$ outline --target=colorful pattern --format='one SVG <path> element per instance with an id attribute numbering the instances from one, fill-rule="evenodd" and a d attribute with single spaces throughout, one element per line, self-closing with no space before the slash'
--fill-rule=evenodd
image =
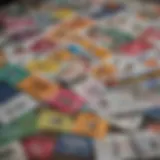
<path id="1" fill-rule="evenodd" d="M 31 6 L 26 8 L 17 4 L 12 5 L 0 12 L 0 22 L 2 26 L 0 30 L 0 44 L 1 48 L 0 53 L 0 160 L 116 160 L 141 159 L 160 159 L 160 141 L 159 137 L 160 119 L 160 86 L 160 49 L 159 45 L 160 37 L 160 25 L 159 21 L 160 14 L 158 6 L 151 4 L 144 6 L 139 2 L 130 2 L 122 0 L 125 3 L 120 3 L 102 0 L 48 0 L 43 3 L 35 7 Z"/>

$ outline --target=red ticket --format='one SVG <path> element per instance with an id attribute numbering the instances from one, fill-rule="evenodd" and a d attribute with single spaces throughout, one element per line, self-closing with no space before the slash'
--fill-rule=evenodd
<path id="1" fill-rule="evenodd" d="M 152 48 L 152 46 L 149 42 L 141 40 L 136 40 L 132 42 L 124 45 L 120 47 L 122 48 L 120 49 L 121 51 L 122 52 L 130 56 L 135 56 L 143 54 L 145 51 Z"/>
<path id="2" fill-rule="evenodd" d="M 30 137 L 26 139 L 23 141 L 23 145 L 25 150 L 25 152 L 30 159 L 37 159 L 42 160 L 49 159 L 52 155 L 55 145 L 54 145 L 55 143 L 53 139 L 48 137 L 42 136 L 37 136 L 33 137 Z"/>

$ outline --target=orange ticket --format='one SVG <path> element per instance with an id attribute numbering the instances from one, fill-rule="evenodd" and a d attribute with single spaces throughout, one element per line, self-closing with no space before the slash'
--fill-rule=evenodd
<path id="1" fill-rule="evenodd" d="M 73 128 L 73 132 L 77 134 L 88 136 L 94 137 L 97 138 L 103 138 L 106 134 L 108 130 L 108 125 L 105 120 L 101 119 L 99 116 L 89 113 L 83 113 L 81 114 L 77 117 L 77 118 Z"/>
<path id="2" fill-rule="evenodd" d="M 37 76 L 31 76 L 27 78 L 18 84 L 19 89 L 20 88 L 34 97 L 41 100 L 45 100 L 49 98 L 50 97 L 54 96 L 54 93 L 55 95 L 58 91 L 58 87 L 59 89 L 58 85 L 50 83 L 50 82 Z"/>

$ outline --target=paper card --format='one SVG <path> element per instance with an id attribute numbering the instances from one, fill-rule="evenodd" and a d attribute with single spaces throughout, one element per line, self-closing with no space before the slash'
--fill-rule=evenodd
<path id="1" fill-rule="evenodd" d="M 143 40 L 147 41 L 152 44 L 156 43 L 156 41 L 160 40 L 160 30 L 158 28 L 154 27 L 149 27 L 145 30 L 144 31 L 140 36 L 139 38 Z"/>
<path id="2" fill-rule="evenodd" d="M 64 69 L 62 69 L 62 71 L 57 75 L 59 80 L 66 82 L 70 84 L 72 83 L 76 83 L 77 81 L 77 83 L 82 80 L 89 74 L 90 68 L 90 64 L 84 60 L 79 58 L 77 58 L 73 60 L 68 63 Z"/>
<path id="3" fill-rule="evenodd" d="M 93 143 L 92 139 L 84 137 L 80 137 L 75 135 L 66 134 L 65 136 L 64 134 L 58 138 L 57 141 L 56 146 L 56 150 L 55 148 L 56 153 L 66 154 L 73 155 L 80 157 L 86 157 L 88 158 L 93 156 L 93 151 L 94 153 L 93 147 Z"/>
<path id="4" fill-rule="evenodd" d="M 28 136 L 32 134 L 34 134 L 38 131 L 37 128 L 36 124 L 37 122 L 37 116 L 35 112 L 29 112 L 27 113 L 16 120 L 10 124 L 5 125 L 1 124 L 0 129 L 0 146 L 3 146 L 8 144 L 14 141 L 15 140 L 22 138 L 26 136 Z"/>
<path id="5" fill-rule="evenodd" d="M 141 131 L 143 132 L 138 132 L 132 136 L 132 142 L 135 146 L 137 148 L 137 152 L 138 152 L 140 158 L 155 158 L 160 156 L 160 141 L 159 134 L 154 132 L 146 131 Z"/>
<path id="6" fill-rule="evenodd" d="M 80 110 L 80 108 L 82 108 L 85 102 L 85 100 L 81 97 L 75 93 L 69 90 L 65 89 L 60 89 L 58 93 L 51 99 L 49 99 L 49 103 L 51 104 L 53 108 L 56 108 L 62 112 L 63 112 L 67 113 L 72 114 Z"/>
<path id="7" fill-rule="evenodd" d="M 29 159 L 50 159 L 53 155 L 53 154 L 55 147 L 55 140 L 49 137 L 45 136 L 30 136 L 32 137 L 25 138 L 22 142 L 24 149 L 25 153 Z"/>
<path id="8" fill-rule="evenodd" d="M 65 9 L 58 9 L 54 12 L 52 14 L 53 18 L 56 18 L 60 20 L 64 19 L 69 18 L 75 15 L 75 14 L 74 10 L 70 9 L 69 9 L 63 8 Z"/>
<path id="9" fill-rule="evenodd" d="M 16 44 L 7 45 L 4 49 L 5 53 L 6 51 L 7 60 L 8 58 L 10 62 L 12 57 L 13 58 L 15 55 L 16 57 L 26 54 L 27 49 L 25 44 L 22 44 L 18 43 Z"/>
<path id="10" fill-rule="evenodd" d="M 106 160 L 106 158 L 111 160 L 115 160 L 115 156 L 112 150 L 112 145 L 110 141 L 110 138 L 108 138 L 109 135 L 106 136 L 108 137 L 103 139 L 104 140 L 99 140 L 99 139 L 94 141 L 96 159 L 99 160 Z M 121 160 L 120 157 L 119 160 Z"/>
<path id="11" fill-rule="evenodd" d="M 109 27 L 115 28 L 119 28 L 121 30 L 129 33 L 134 35 L 136 37 L 143 32 L 145 28 L 149 26 L 148 22 L 147 22 L 144 20 L 137 19 L 136 15 L 134 14 L 136 13 L 131 13 L 130 11 L 128 12 L 123 12 L 119 14 L 118 14 L 113 17 L 106 19 L 104 19 L 103 24 L 109 24 Z"/>
<path id="12" fill-rule="evenodd" d="M 124 5 L 119 3 L 119 4 L 115 2 L 106 2 L 108 3 L 103 3 L 105 4 L 101 5 L 99 9 L 95 11 L 94 9 L 92 13 L 91 11 L 91 16 L 94 18 L 102 18 L 106 16 L 109 16 L 114 15 L 118 13 L 123 10 L 124 10 Z"/>
<path id="13" fill-rule="evenodd" d="M 6 146 L 1 148 L 0 150 L 0 154 L 1 160 L 14 160 L 12 159 L 19 160 L 27 160 L 27 158 L 24 152 L 24 150 L 21 144 L 17 141 L 16 141 L 14 142 L 13 142 L 10 144 Z"/>
<path id="14" fill-rule="evenodd" d="M 3 81 L 0 81 L 0 104 L 2 104 L 8 101 L 13 97 L 17 96 L 19 92 L 20 91 L 16 89 L 11 86 L 7 83 Z"/>
<path id="15" fill-rule="evenodd" d="M 33 59 L 33 55 L 29 53 L 28 48 L 27 50 L 27 46 L 28 45 L 24 44 L 16 43 L 18 44 L 10 45 L 10 44 L 6 47 L 5 47 L 4 51 L 5 49 L 6 54 L 5 54 L 8 61 L 8 62 L 12 64 L 21 66 L 25 66 L 26 63 L 31 59 Z"/>
<path id="16" fill-rule="evenodd" d="M 41 38 L 34 40 L 31 44 L 30 43 L 28 47 L 30 51 L 34 54 L 39 54 L 37 55 L 42 54 L 48 54 L 46 53 L 51 52 L 51 50 L 55 49 L 56 45 L 57 44 L 53 42 L 43 38 Z"/>
<path id="17" fill-rule="evenodd" d="M 63 64 L 58 62 L 58 61 L 53 60 L 48 58 L 42 59 L 35 59 L 37 58 L 34 59 L 30 61 L 26 64 L 26 68 L 31 72 L 35 74 L 42 75 L 54 75 L 58 73 L 58 71 L 59 73 L 62 67 L 63 69 Z"/>
<path id="18" fill-rule="evenodd" d="M 105 115 L 105 118 L 108 113 L 110 106 L 108 99 L 108 96 L 107 89 L 98 81 L 97 80 L 90 77 L 86 79 L 82 82 L 78 84 L 76 84 L 73 88 L 73 90 L 76 92 L 81 96 L 88 102 L 87 106 L 95 111 L 100 115 Z"/>
<path id="19" fill-rule="evenodd" d="M 123 86 L 123 90 L 122 88 L 110 90 L 109 94 L 108 95 L 108 99 L 110 106 L 109 110 L 108 112 L 115 115 L 120 114 L 135 113 L 139 112 L 140 114 L 144 109 L 151 108 L 153 107 L 151 106 L 158 104 L 158 97 L 155 98 L 155 94 L 153 95 L 152 93 L 146 92 L 146 91 L 142 86 L 141 84 L 132 84 L 134 85 Z"/>
<path id="20" fill-rule="evenodd" d="M 129 56 L 136 56 L 140 55 L 144 53 L 148 50 L 152 48 L 152 45 L 146 41 L 140 40 L 135 40 L 135 41 L 125 44 L 120 47 L 120 51 L 125 54 Z"/>
<path id="21" fill-rule="evenodd" d="M 73 123 L 72 119 L 69 116 L 62 113 L 57 112 L 48 110 L 44 110 L 39 114 L 38 123 L 38 128 L 42 129 L 43 130 L 51 131 L 52 133 L 52 131 L 61 132 L 71 132 L 72 127 Z"/>
<path id="22" fill-rule="evenodd" d="M 125 86 L 127 85 L 131 85 L 135 84 L 135 86 L 138 82 L 138 84 L 141 83 L 141 90 L 142 88 L 144 89 L 148 92 L 149 92 L 149 88 L 155 95 L 155 93 L 159 93 L 159 89 L 160 85 L 159 82 L 160 70 L 158 69 L 154 69 L 150 68 L 150 69 L 144 67 L 144 65 L 140 65 L 139 67 L 139 64 L 137 68 L 136 66 L 137 71 L 136 72 L 132 74 L 133 75 L 125 78 L 124 76 L 119 82 L 119 84 L 120 86 L 125 85 Z"/>
<path id="23" fill-rule="evenodd" d="M 160 120 L 160 107 L 158 106 L 152 106 L 154 107 L 150 109 L 146 109 L 143 114 L 143 115 L 151 118 L 156 120 Z"/>
<path id="24" fill-rule="evenodd" d="M 120 117 L 118 116 L 119 117 L 115 116 L 111 116 L 109 120 L 110 120 L 110 123 L 115 125 L 121 128 L 133 131 L 133 130 L 138 129 L 139 129 L 140 126 L 143 121 L 143 119 L 141 115 L 132 115 L 132 114 L 125 117 L 125 116 Z"/>
<path id="25" fill-rule="evenodd" d="M 107 158 L 111 160 L 119 160 L 136 158 L 136 154 L 133 149 L 130 141 L 129 137 L 123 134 L 108 134 L 106 138 L 100 141 L 99 140 L 95 140 L 95 144 L 97 159 L 100 160 L 105 160 Z"/>
<path id="26" fill-rule="evenodd" d="M 142 74 L 143 74 L 148 71 L 147 68 L 143 65 L 143 61 L 142 63 L 137 57 L 133 57 L 122 55 L 118 55 L 120 56 L 113 56 L 109 63 L 110 64 L 115 67 L 116 71 L 116 74 L 113 76 L 116 76 L 119 80 L 124 79 L 130 77 L 138 76 Z"/>
<path id="27" fill-rule="evenodd" d="M 27 28 L 31 28 L 35 26 L 35 24 L 32 18 L 26 17 L 21 18 L 19 17 L 8 17 L 6 18 L 4 23 L 7 30 L 7 32 L 13 33 L 17 32 L 21 30 L 23 30 Z"/>
<path id="28" fill-rule="evenodd" d="M 108 85 L 112 85 L 110 83 L 111 81 L 113 86 L 115 82 L 116 84 L 117 79 L 118 71 L 117 67 L 113 64 L 107 63 L 101 63 L 101 64 L 96 66 L 92 68 L 92 72 L 91 70 L 93 76 L 97 79 L 101 81 L 103 83 L 108 86 Z"/>
<path id="29" fill-rule="evenodd" d="M 37 102 L 34 100 L 29 96 L 25 94 L 22 93 L 15 96 L 7 102 L 3 104 L 3 105 L 0 109 L 0 119 L 1 123 L 10 123 L 16 119 L 20 117 L 28 112 L 29 112 L 33 110 L 38 107 L 38 102 Z"/>
<path id="30" fill-rule="evenodd" d="M 0 70 L 1 73 L 0 73 L 4 79 L 6 81 L 13 86 L 17 85 L 19 83 L 25 79 L 29 76 L 29 72 L 21 67 L 16 65 L 8 64 L 4 66 L 5 67 Z"/>
<path id="31" fill-rule="evenodd" d="M 147 71 L 151 71 L 157 68 L 158 69 L 160 65 L 159 60 L 160 58 L 159 53 L 156 49 L 152 49 L 146 52 L 140 56 L 138 58 L 138 62 L 143 64 Z"/>
<path id="32" fill-rule="evenodd" d="M 24 80 L 20 83 L 19 82 L 18 87 L 31 95 L 35 98 L 37 99 L 44 100 L 48 99 L 50 97 L 54 96 L 54 95 L 58 90 L 59 88 L 57 84 L 53 84 L 46 80 L 37 76 L 30 76 Z"/>
<path id="33" fill-rule="evenodd" d="M 91 113 L 81 113 L 77 118 L 73 127 L 73 133 L 75 133 L 81 135 L 93 137 L 99 139 L 104 138 L 105 134 L 106 135 L 108 131 L 108 125 L 106 121 L 102 119 L 98 116 Z"/>
<path id="34" fill-rule="evenodd" d="M 123 44 L 124 44 L 133 40 L 135 38 L 131 35 L 133 34 L 128 33 L 116 28 L 106 28 L 106 26 L 99 24 L 100 25 L 95 25 L 87 29 L 85 34 L 91 39 L 89 40 L 91 40 L 107 49 L 115 50 L 119 49 L 119 47 Z"/>
<path id="35" fill-rule="evenodd" d="M 117 158 L 119 157 L 121 159 L 130 159 L 134 158 L 132 159 L 136 158 L 136 152 L 135 152 L 131 143 L 131 141 L 129 137 L 125 135 L 115 135 L 114 137 L 113 135 L 111 142 L 112 140 L 111 144 L 112 142 L 112 151 Z"/>
<path id="36" fill-rule="evenodd" d="M 22 42 L 26 42 L 39 35 L 40 31 L 39 29 L 35 28 L 31 29 L 26 29 L 25 31 L 21 31 L 14 33 L 13 33 L 9 36 L 9 40 L 16 43 Z"/>

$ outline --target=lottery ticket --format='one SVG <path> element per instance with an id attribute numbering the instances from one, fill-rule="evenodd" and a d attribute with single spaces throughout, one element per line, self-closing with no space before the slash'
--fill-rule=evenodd
<path id="1" fill-rule="evenodd" d="M 160 117 L 159 119 L 160 115 L 160 107 L 158 106 L 154 106 L 153 108 L 145 110 L 143 114 L 145 114 L 143 115 L 154 119 L 158 121 L 159 121 Z"/>
<path id="2" fill-rule="evenodd" d="M 142 158 L 158 158 L 160 155 L 160 138 L 158 133 L 156 133 L 148 131 L 141 131 L 143 132 L 138 132 L 133 135 L 132 138 L 132 142 L 135 146 L 137 150 L 138 154 L 139 157 Z"/>
<path id="3" fill-rule="evenodd" d="M 2 69 L 1 67 L 0 73 L 2 77 L 2 80 L 6 81 L 8 83 L 12 86 L 14 87 L 16 85 L 20 82 L 22 81 L 29 76 L 29 72 L 23 68 L 20 67 L 15 65 L 10 64 L 6 64 Z M 15 76 L 12 76 L 13 75 Z"/>
<path id="4" fill-rule="evenodd" d="M 93 78 L 89 77 L 83 82 L 78 84 L 77 84 L 72 88 L 80 95 L 84 98 L 85 98 L 88 103 L 89 107 L 94 110 L 99 114 L 102 115 L 107 114 L 110 107 L 110 105 L 108 99 L 108 95 L 107 90 L 100 82 Z"/>
<path id="5" fill-rule="evenodd" d="M 48 136 L 38 135 L 34 135 L 36 136 L 31 136 L 26 138 L 22 140 L 22 146 L 24 147 L 24 151 L 28 158 L 33 159 L 47 159 L 45 158 L 49 159 L 52 158 L 55 148 L 55 142 L 54 138 L 46 137 Z"/>
<path id="6" fill-rule="evenodd" d="M 139 36 L 139 34 L 141 34 L 144 30 L 144 29 L 148 27 L 149 25 L 146 21 L 142 20 L 139 20 L 134 13 L 126 12 L 122 12 L 122 13 L 117 15 L 113 17 L 107 18 L 109 19 L 104 19 L 102 22 L 102 24 L 108 27 L 117 28 L 121 29 L 123 31 L 127 32 L 131 34 L 135 37 Z"/>
<path id="7" fill-rule="evenodd" d="M 4 126 L 1 122 L 0 133 L 0 146 L 4 146 L 11 143 L 16 140 L 34 134 L 38 131 L 37 128 L 37 116 L 34 111 L 33 113 L 32 111 L 25 114 L 9 124 L 4 124 Z"/>
<path id="8" fill-rule="evenodd" d="M 9 62 L 9 63 L 14 64 L 21 65 L 19 66 L 24 66 L 29 60 L 33 58 L 33 54 L 32 56 L 29 52 L 28 54 L 28 51 L 25 45 L 21 44 L 14 44 L 16 45 L 12 45 L 8 47 L 5 47 L 4 51 L 7 53 L 5 54 L 7 59 Z"/>
<path id="9" fill-rule="evenodd" d="M 87 113 L 81 113 L 77 118 L 73 126 L 73 133 L 75 133 L 79 135 L 93 137 L 97 139 L 103 139 L 108 132 L 109 126 L 109 124 L 103 119 L 99 116 L 94 114 L 95 113 L 89 113 L 85 112 Z"/>
<path id="10" fill-rule="evenodd" d="M 104 25 L 95 25 L 87 29 L 85 34 L 95 43 L 96 43 L 104 47 L 104 48 L 108 48 L 114 50 L 118 50 L 121 45 L 131 41 L 134 39 L 133 35 L 117 28 L 108 27 L 108 28 Z"/>
<path id="11" fill-rule="evenodd" d="M 35 39 L 27 46 L 29 51 L 30 51 L 34 54 L 39 55 L 43 54 L 47 54 L 53 50 L 55 49 L 56 45 L 56 43 L 50 41 L 44 38 L 42 37 L 44 36 L 40 37 L 39 37 Z"/>
<path id="12" fill-rule="evenodd" d="M 27 157 L 25 155 L 24 150 L 21 144 L 19 143 L 21 142 L 15 141 L 17 142 L 12 142 L 12 143 L 6 146 L 1 148 L 0 150 L 0 154 L 1 160 L 14 160 L 12 159 L 21 160 L 27 160 Z"/>
<path id="13" fill-rule="evenodd" d="M 64 19 L 68 19 L 75 15 L 76 14 L 73 9 L 68 9 L 64 8 L 66 9 L 58 9 L 52 13 L 53 18 L 56 19 L 63 20 Z"/>
<path id="14" fill-rule="evenodd" d="M 67 67 L 67 59 L 70 57 L 67 57 L 71 55 L 67 54 L 67 52 L 63 51 L 62 51 L 63 52 L 51 51 L 56 54 L 53 54 L 49 52 L 45 54 L 44 52 L 40 52 L 44 54 L 41 54 L 37 56 L 33 56 L 34 58 L 27 62 L 25 66 L 30 72 L 43 77 L 47 79 L 52 80 L 66 67 Z M 37 54 L 36 52 L 35 54 Z"/>
<path id="15" fill-rule="evenodd" d="M 32 18 L 28 17 L 22 17 L 24 18 L 20 17 L 22 18 L 18 17 L 6 17 L 4 24 L 5 24 L 5 29 L 6 27 L 7 32 L 11 33 L 15 33 L 20 31 L 21 29 L 21 31 L 27 28 L 32 28 L 36 25 L 35 24 Z"/>
<path id="16" fill-rule="evenodd" d="M 115 91 L 113 88 L 113 90 L 109 92 L 108 97 L 110 108 L 110 113 L 114 114 L 133 113 L 141 112 L 145 109 L 150 108 L 152 108 L 153 105 L 157 105 L 159 102 L 158 98 L 158 94 L 147 91 L 145 88 L 143 88 L 141 84 L 134 84 L 132 85 L 127 87 L 125 91 L 124 87 L 123 89 L 118 89 L 118 87 Z"/>
<path id="17" fill-rule="evenodd" d="M 11 99 L 10 100 L 10 101 L 5 103 L 1 108 L 0 113 L 1 117 L 0 119 L 1 123 L 9 123 L 13 121 L 19 117 L 20 117 L 28 112 L 29 112 L 35 109 L 36 107 L 37 109 L 38 103 L 29 96 L 25 94 L 18 94 L 18 95 Z"/>
<path id="18" fill-rule="evenodd" d="M 73 120 L 69 116 L 62 113 L 57 112 L 53 111 L 51 111 L 48 109 L 44 110 L 41 110 L 43 111 L 39 114 L 38 121 L 38 128 L 44 130 L 46 130 L 52 132 L 71 132 L 71 131 L 73 124 Z"/>
<path id="19" fill-rule="evenodd" d="M 102 141 L 95 141 L 95 146 L 97 155 L 97 159 L 100 160 L 105 160 L 106 158 L 115 160 L 132 159 L 136 158 L 136 153 L 133 148 L 129 136 L 121 134 L 110 134 Z"/>
<path id="20" fill-rule="evenodd" d="M 120 127 L 121 128 L 132 131 L 134 130 L 138 130 L 142 123 L 143 123 L 143 119 L 141 115 L 139 114 L 135 114 L 137 113 L 133 114 L 132 112 L 132 114 L 125 116 L 127 117 L 123 116 L 111 116 L 109 120 L 110 123 Z"/>
<path id="21" fill-rule="evenodd" d="M 30 76 L 28 77 L 18 84 L 18 88 L 22 89 L 22 90 L 31 95 L 35 98 L 37 99 L 46 100 L 50 97 L 54 96 L 54 94 L 58 91 L 59 87 L 57 84 L 53 84 L 49 81 L 43 78 L 36 76 Z"/>
<path id="22" fill-rule="evenodd" d="M 62 70 L 58 75 L 58 79 L 65 82 L 69 84 L 78 82 L 82 80 L 86 77 L 88 72 L 89 72 L 88 66 L 88 62 L 86 65 L 84 61 L 80 61 L 79 59 L 75 60 L 74 60 L 65 67 L 67 68 L 62 69 Z"/>
<path id="23" fill-rule="evenodd" d="M 60 153 L 58 154 L 67 154 L 77 156 L 77 157 L 88 158 L 92 159 L 93 158 L 93 154 L 94 150 L 93 147 L 93 143 L 92 139 L 91 139 L 87 137 L 73 136 L 75 135 L 65 134 L 67 135 L 63 134 L 65 135 L 60 136 L 57 141 L 57 145 L 56 145 L 55 149 L 57 153 L 54 154 Z"/>
<path id="24" fill-rule="evenodd" d="M 0 83 L 0 96 L 1 94 L 0 99 L 0 104 L 2 104 L 2 105 L 11 99 L 19 94 L 19 90 L 15 88 L 14 88 L 10 85 L 7 83 L 3 81 L 3 74 L 2 76 L 0 75 L 1 80 Z"/>
<path id="25" fill-rule="evenodd" d="M 96 18 L 102 18 L 106 16 L 110 16 L 114 15 L 118 13 L 124 9 L 124 5 L 119 3 L 113 2 L 107 2 L 105 3 L 106 2 L 102 3 L 100 7 L 95 10 L 95 8 L 93 8 L 93 12 L 91 9 L 91 14 L 90 12 L 91 17 Z"/>
<path id="26" fill-rule="evenodd" d="M 52 108 L 57 108 L 59 111 L 64 112 L 70 114 L 76 113 L 77 112 L 84 106 L 85 102 L 85 100 L 81 97 L 75 93 L 69 90 L 65 89 L 60 89 L 56 95 L 52 97 L 53 98 L 48 100 L 49 104 L 50 104 L 54 107 Z M 69 106 L 71 107 L 68 107 Z"/>
<path id="27" fill-rule="evenodd" d="M 24 32 L 24 29 L 22 32 L 21 30 L 15 33 L 10 34 L 9 37 L 9 41 L 11 41 L 13 43 L 19 43 L 26 42 L 39 35 L 40 31 L 38 28 L 30 28 L 32 29 L 27 28 L 27 30 L 26 28 Z"/>

